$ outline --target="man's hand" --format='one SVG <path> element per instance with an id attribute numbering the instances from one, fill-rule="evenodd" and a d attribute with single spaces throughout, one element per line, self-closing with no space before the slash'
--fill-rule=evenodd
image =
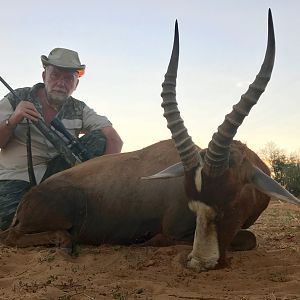
<path id="1" fill-rule="evenodd" d="M 23 121 L 24 118 L 27 118 L 31 120 L 32 121 L 38 121 L 39 117 L 40 119 L 40 114 L 36 109 L 32 102 L 26 101 L 21 101 L 17 106 L 15 110 L 11 116 L 10 115 L 9 121 L 12 126 L 14 126 L 18 124 Z"/>
<path id="2" fill-rule="evenodd" d="M 9 119 L 9 125 L 11 126 L 7 126 L 4 121 L 0 125 L 0 147 L 1 149 L 5 148 L 5 147 L 13 133 L 14 128 L 21 122 L 22 122 L 24 118 L 27 118 L 34 122 L 37 121 L 41 117 L 39 112 L 36 109 L 32 103 L 28 101 L 21 101 L 17 106 L 15 110 L 12 114 Z"/>

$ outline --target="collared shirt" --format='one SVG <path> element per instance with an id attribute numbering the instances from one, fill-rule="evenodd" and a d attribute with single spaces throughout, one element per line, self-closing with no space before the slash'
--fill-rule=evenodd
<path id="1" fill-rule="evenodd" d="M 16 179 L 29 181 L 27 162 L 27 150 L 26 146 L 27 132 L 27 122 L 25 118 L 20 124 L 18 124 L 6 146 L 0 152 L 0 180 Z M 69 97 L 55 117 L 61 120 L 68 131 L 72 134 L 78 137 L 79 133 L 83 132 L 87 133 L 93 130 L 97 130 L 105 127 L 112 126 L 111 122 L 104 116 L 98 115 L 94 110 L 90 108 L 83 102 L 71 97 Z M 58 154 L 54 147 L 34 125 L 30 122 L 31 137 L 32 155 L 34 170 L 37 182 L 40 182 L 46 170 L 47 162 Z M 37 96 L 37 90 L 44 87 L 44 84 L 38 83 L 31 88 L 27 87 L 15 90 L 16 94 L 23 100 L 31 100 L 43 118 L 43 113 L 41 104 Z M 0 122 L 2 122 L 10 117 L 14 110 L 14 107 L 18 104 L 13 95 L 10 93 L 0 101 Z"/>

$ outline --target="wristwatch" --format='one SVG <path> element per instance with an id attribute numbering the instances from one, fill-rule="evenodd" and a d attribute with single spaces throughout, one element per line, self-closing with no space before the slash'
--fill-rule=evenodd
<path id="1" fill-rule="evenodd" d="M 11 128 L 9 129 L 13 129 L 17 126 L 15 125 L 11 125 L 10 120 L 9 122 L 9 118 L 5 120 L 5 123 L 6 127 Z"/>

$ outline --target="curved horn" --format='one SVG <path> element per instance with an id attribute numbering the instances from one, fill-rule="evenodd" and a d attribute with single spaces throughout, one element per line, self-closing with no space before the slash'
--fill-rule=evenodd
<path id="1" fill-rule="evenodd" d="M 164 109 L 164 116 L 167 120 L 167 126 L 170 130 L 178 152 L 180 156 L 185 170 L 189 170 L 198 165 L 201 160 L 200 156 L 196 147 L 188 133 L 180 114 L 176 100 L 176 82 L 178 65 L 179 55 L 179 43 L 178 24 L 176 19 L 175 26 L 175 30 L 173 47 L 171 57 L 165 78 L 165 79 L 162 85 L 163 89 L 161 94 L 163 101 L 161 105 Z"/>
<path id="2" fill-rule="evenodd" d="M 249 87 L 246 93 L 241 96 L 241 100 L 235 105 L 234 105 L 231 113 L 225 116 L 224 122 L 218 127 L 218 131 L 214 134 L 209 144 L 204 160 L 205 160 L 203 169 L 206 174 L 213 177 L 222 175 L 223 172 L 228 168 L 229 158 L 229 151 L 230 145 L 236 133 L 238 128 L 242 123 L 244 119 L 249 113 L 251 109 L 257 102 L 260 96 L 264 91 L 271 76 L 274 63 L 275 51 L 275 41 L 273 24 L 271 11 L 269 8 L 268 21 L 268 42 L 265 57 L 259 73 L 253 83 Z"/>

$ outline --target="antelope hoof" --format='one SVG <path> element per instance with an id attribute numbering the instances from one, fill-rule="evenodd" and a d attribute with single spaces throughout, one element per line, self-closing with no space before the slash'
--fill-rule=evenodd
<path id="1" fill-rule="evenodd" d="M 67 255 L 68 255 L 73 258 L 77 258 L 79 255 L 79 246 L 75 244 L 72 245 L 68 247 L 61 247 L 60 249 Z"/>
<path id="2" fill-rule="evenodd" d="M 255 235 L 250 231 L 248 230 L 240 230 L 236 235 L 231 243 L 230 248 L 231 251 L 244 251 L 251 250 L 257 247 L 257 243 Z"/>
<path id="3" fill-rule="evenodd" d="M 214 260 L 203 261 L 203 258 L 202 260 L 194 257 L 190 254 L 188 257 L 187 268 L 188 268 L 196 272 L 202 272 L 210 270 L 215 268 L 218 262 L 217 261 L 213 259 Z"/>

